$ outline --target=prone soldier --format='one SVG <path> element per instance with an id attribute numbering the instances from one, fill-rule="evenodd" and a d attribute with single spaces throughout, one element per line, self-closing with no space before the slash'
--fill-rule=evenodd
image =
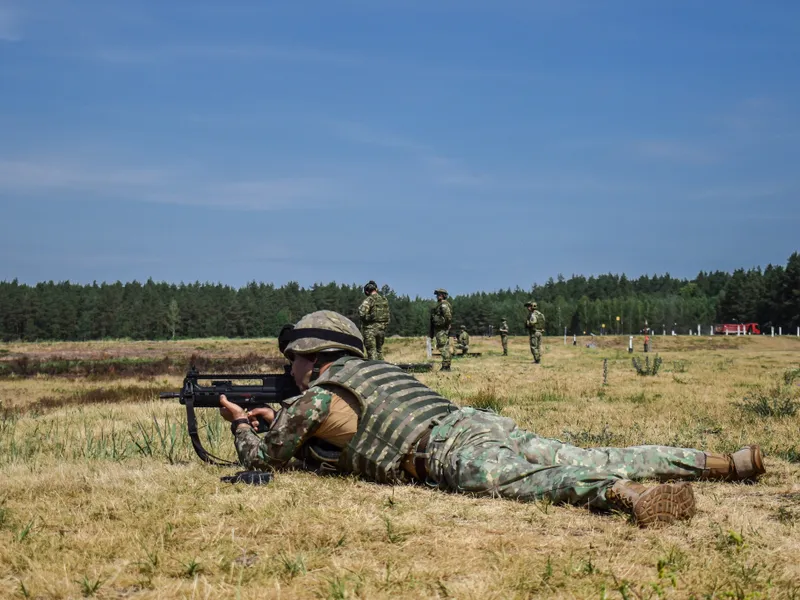
<path id="1" fill-rule="evenodd" d="M 280 332 L 279 348 L 292 363 L 291 372 L 302 394 L 286 401 L 280 413 L 268 407 L 253 409 L 249 414 L 220 395 L 220 414 L 230 423 L 239 460 L 247 469 L 272 470 L 284 467 L 295 457 L 317 468 L 357 475 L 378 483 L 420 482 L 442 490 L 529 502 L 540 500 L 627 513 L 638 526 L 659 526 L 693 517 L 696 503 L 690 482 L 684 481 L 645 486 L 635 479 L 752 481 L 765 472 L 759 446 L 747 446 L 731 454 L 712 454 L 693 449 L 651 445 L 623 448 L 579 448 L 520 429 L 512 420 L 489 411 L 457 406 L 394 365 L 379 361 L 364 360 L 363 340 L 357 326 L 344 316 L 331 311 L 316 311 Z M 254 429 L 261 418 L 271 425 L 261 438 Z"/>

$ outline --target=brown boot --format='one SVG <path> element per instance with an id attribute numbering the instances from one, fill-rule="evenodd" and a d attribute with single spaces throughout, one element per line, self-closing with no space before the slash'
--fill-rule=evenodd
<path id="1" fill-rule="evenodd" d="M 738 481 L 755 481 L 758 477 L 766 472 L 760 447 L 756 445 L 751 445 L 743 448 L 731 454 L 717 454 L 705 453 L 706 463 L 702 474 L 702 478 L 713 480 Z"/>
<path id="2" fill-rule="evenodd" d="M 634 522 L 641 527 L 659 527 L 681 520 L 687 520 L 692 518 L 696 512 L 694 495 L 691 485 L 687 482 L 662 484 L 651 487 L 627 480 L 620 480 L 606 490 L 606 499 L 612 509 L 620 510 L 631 515 Z"/>

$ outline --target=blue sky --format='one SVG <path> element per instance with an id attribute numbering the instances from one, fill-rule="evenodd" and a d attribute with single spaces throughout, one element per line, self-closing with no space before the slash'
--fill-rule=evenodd
<path id="1" fill-rule="evenodd" d="M 250 281 L 358 282 L 374 279 L 406 294 L 429 296 L 438 285 L 457 293 L 543 283 L 549 276 L 611 272 L 694 275 L 699 271 L 784 263 L 800 240 L 800 2 L 696 1 L 455 0 L 219 1 L 0 0 L 0 279 L 96 281 L 115 280 L 219 281 L 238 286 Z"/>

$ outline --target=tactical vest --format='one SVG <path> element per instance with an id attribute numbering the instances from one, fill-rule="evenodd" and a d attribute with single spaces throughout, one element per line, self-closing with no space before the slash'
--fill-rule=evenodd
<path id="1" fill-rule="evenodd" d="M 452 319 L 452 309 L 449 303 L 445 300 L 439 303 L 438 303 L 432 308 L 431 313 L 432 323 L 437 331 L 441 330 L 446 331 L 449 329 Z M 445 309 L 445 308 L 449 309 L 449 317 Z"/>
<path id="2" fill-rule="evenodd" d="M 377 323 L 383 325 L 388 325 L 390 320 L 389 303 L 387 298 L 377 293 L 371 311 L 372 315 L 371 322 Z"/>
<path id="3" fill-rule="evenodd" d="M 314 385 L 327 384 L 341 387 L 353 393 L 362 407 L 357 430 L 351 441 L 342 451 L 337 468 L 344 472 L 350 472 L 380 483 L 390 483 L 402 480 L 404 475 L 400 466 L 403 459 L 411 449 L 411 445 L 429 428 L 431 421 L 459 408 L 396 366 L 382 361 L 367 361 L 353 357 L 345 357 L 336 361 L 315 381 Z"/>

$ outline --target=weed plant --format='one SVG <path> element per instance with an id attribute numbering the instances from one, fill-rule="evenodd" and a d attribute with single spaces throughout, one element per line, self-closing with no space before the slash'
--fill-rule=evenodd
<path id="1" fill-rule="evenodd" d="M 649 355 L 645 359 L 644 366 L 638 357 L 632 357 L 632 364 L 637 374 L 641 376 L 653 376 L 657 375 L 663 361 L 660 356 L 656 355 L 651 366 Z"/>

